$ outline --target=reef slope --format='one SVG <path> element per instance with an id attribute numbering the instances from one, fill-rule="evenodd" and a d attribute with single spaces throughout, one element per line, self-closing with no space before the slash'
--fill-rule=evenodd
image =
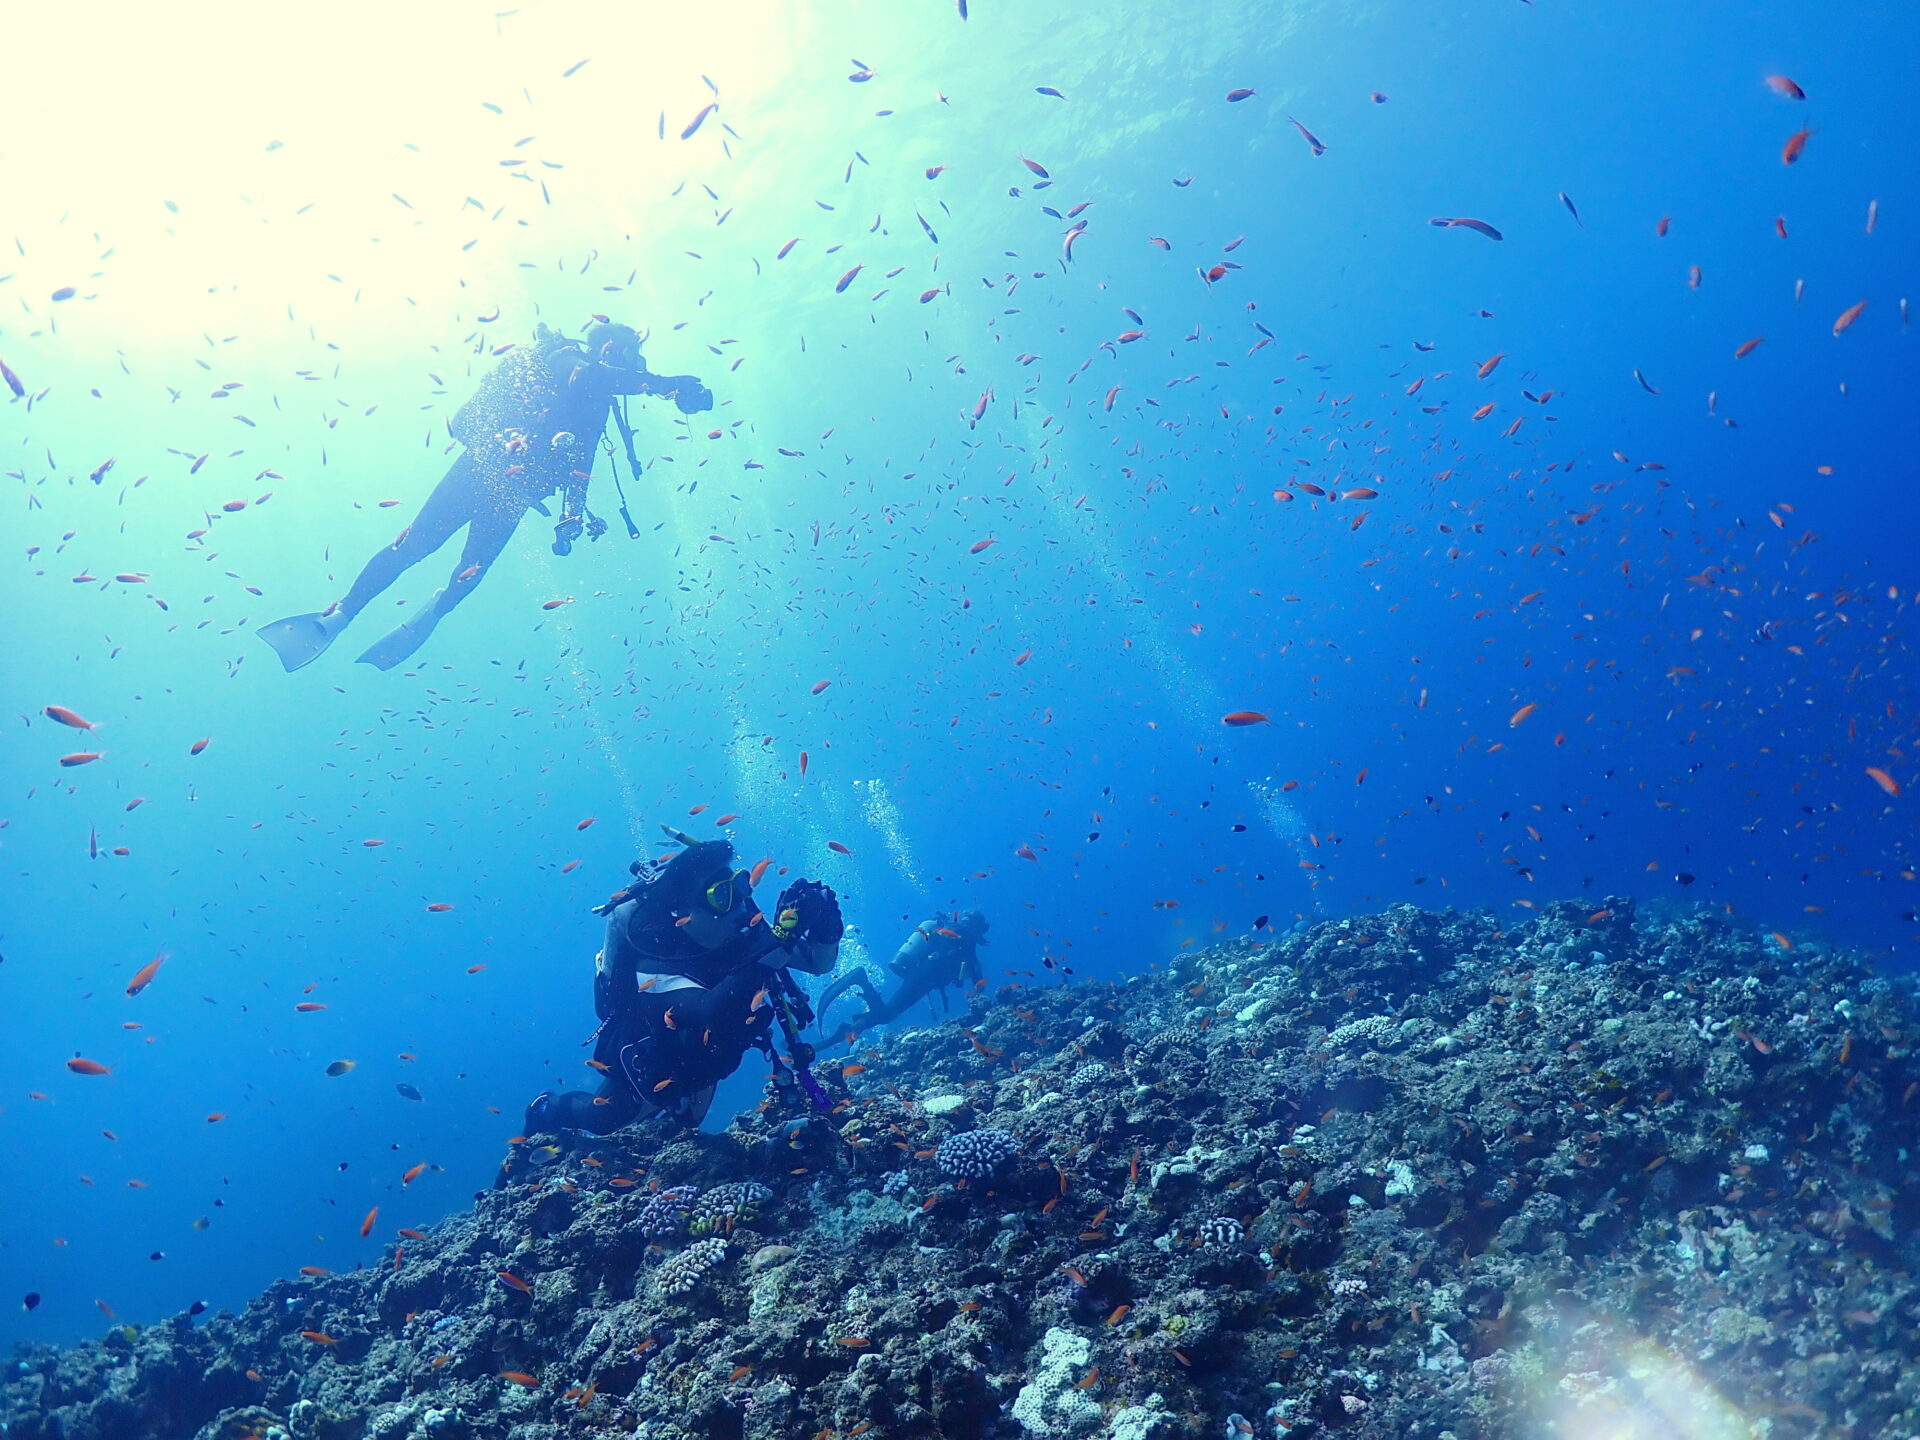
<path id="1" fill-rule="evenodd" d="M 1637 916 L 1629 900 L 1552 904 L 1519 923 L 1408 907 L 1194 952 L 1126 983 L 1011 987 L 975 997 L 967 1019 L 897 1034 L 816 1068 L 837 1106 L 830 1120 L 795 1127 L 800 1102 L 778 1096 L 723 1134 L 667 1140 L 643 1127 L 606 1142 L 535 1136 L 516 1148 L 511 1182 L 360 1272 L 279 1282 L 241 1313 L 120 1330 L 78 1349 L 22 1349 L 0 1395 L 8 1440 L 485 1437 L 537 1440 L 624 1432 L 660 1440 L 1256 1436 L 1457 1437 L 1556 1433 L 1919 1436 L 1920 1013 L 1912 986 L 1812 942 L 1793 949 L 1704 911 Z"/>

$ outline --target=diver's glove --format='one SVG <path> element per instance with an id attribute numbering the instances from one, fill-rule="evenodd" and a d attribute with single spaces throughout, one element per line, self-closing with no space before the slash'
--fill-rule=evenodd
<path id="1" fill-rule="evenodd" d="M 601 518 L 590 513 L 586 516 L 585 527 L 586 537 L 590 540 L 597 540 L 605 535 L 608 529 L 607 523 Z"/>
<path id="2" fill-rule="evenodd" d="M 694 377 L 684 377 L 682 382 L 674 392 L 673 397 L 678 408 L 684 414 L 693 414 L 711 410 L 713 405 L 713 393 Z"/>
<path id="3" fill-rule="evenodd" d="M 833 890 L 820 882 L 799 879 L 782 892 L 776 907 L 775 935 L 784 940 L 803 935 L 810 940 L 822 944 L 837 944 L 844 934 L 844 922 L 840 906 Z"/>
<path id="4" fill-rule="evenodd" d="M 583 520 L 578 516 L 566 516 L 554 528 L 555 539 L 552 546 L 553 553 L 563 557 L 570 554 L 573 542 L 581 537 L 584 527 Z"/>

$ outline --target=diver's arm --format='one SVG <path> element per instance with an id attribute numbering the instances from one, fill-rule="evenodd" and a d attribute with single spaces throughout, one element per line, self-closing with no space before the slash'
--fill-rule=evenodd
<path id="1" fill-rule="evenodd" d="M 596 961 L 594 999 L 596 1017 L 603 1021 L 625 1011 L 636 993 L 637 975 L 634 951 L 628 939 L 628 929 L 635 907 L 630 900 L 615 908 L 608 918 L 604 943 Z"/>

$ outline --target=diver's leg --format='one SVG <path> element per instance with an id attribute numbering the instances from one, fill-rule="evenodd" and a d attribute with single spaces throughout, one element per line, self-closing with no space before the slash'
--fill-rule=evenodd
<path id="1" fill-rule="evenodd" d="M 499 497 L 474 514 L 461 555 L 446 586 L 434 596 L 430 604 L 436 621 L 468 597 L 506 546 L 529 507 L 519 497 Z"/>
<path id="2" fill-rule="evenodd" d="M 927 978 L 908 976 L 892 996 L 870 1002 L 870 1012 L 866 1019 L 868 1025 L 890 1022 L 900 1017 L 935 988 L 934 982 Z"/>
<path id="3" fill-rule="evenodd" d="M 361 610 L 411 566 L 441 546 L 472 514 L 482 493 L 474 464 L 464 455 L 457 460 L 430 495 L 416 519 L 396 540 L 369 559 L 347 596 L 326 610 L 288 616 L 261 627 L 255 632 L 272 646 L 287 672 L 298 670 L 319 657 Z"/>
<path id="4" fill-rule="evenodd" d="M 440 620 L 471 593 L 491 563 L 501 553 L 528 507 L 524 501 L 516 498 L 497 498 L 483 493 L 483 506 L 473 512 L 465 545 L 448 586 L 441 589 L 404 622 L 362 654 L 359 660 L 389 670 L 407 660 L 429 637 Z"/>
<path id="5" fill-rule="evenodd" d="M 403 572 L 438 549 L 463 525 L 475 520 L 485 505 L 486 496 L 478 465 L 464 452 L 447 471 L 411 524 L 390 545 L 377 552 L 364 567 L 347 594 L 339 603 L 336 611 L 350 620 L 397 580 Z"/>

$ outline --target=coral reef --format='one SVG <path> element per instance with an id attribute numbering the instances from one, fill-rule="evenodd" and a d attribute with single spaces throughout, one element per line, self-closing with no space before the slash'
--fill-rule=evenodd
<path id="1" fill-rule="evenodd" d="M 1460 1437 L 1629 1432 L 1650 1413 L 1679 1434 L 1920 1437 L 1920 1055 L 1915 987 L 1811 940 L 1788 948 L 1722 916 L 1609 901 L 1545 905 L 1522 923 L 1401 906 L 1269 941 L 1231 941 L 1124 983 L 1000 989 L 951 1023 L 899 1033 L 815 1072 L 836 1104 L 831 1117 L 798 1117 L 779 1099 L 714 1136 L 539 1137 L 508 1184 L 365 1271 L 278 1282 L 243 1312 L 114 1330 L 97 1343 L 17 1352 L 0 1395 L 8 1440 L 557 1439 L 615 1432 L 662 1440 L 1259 1436 Z"/>

